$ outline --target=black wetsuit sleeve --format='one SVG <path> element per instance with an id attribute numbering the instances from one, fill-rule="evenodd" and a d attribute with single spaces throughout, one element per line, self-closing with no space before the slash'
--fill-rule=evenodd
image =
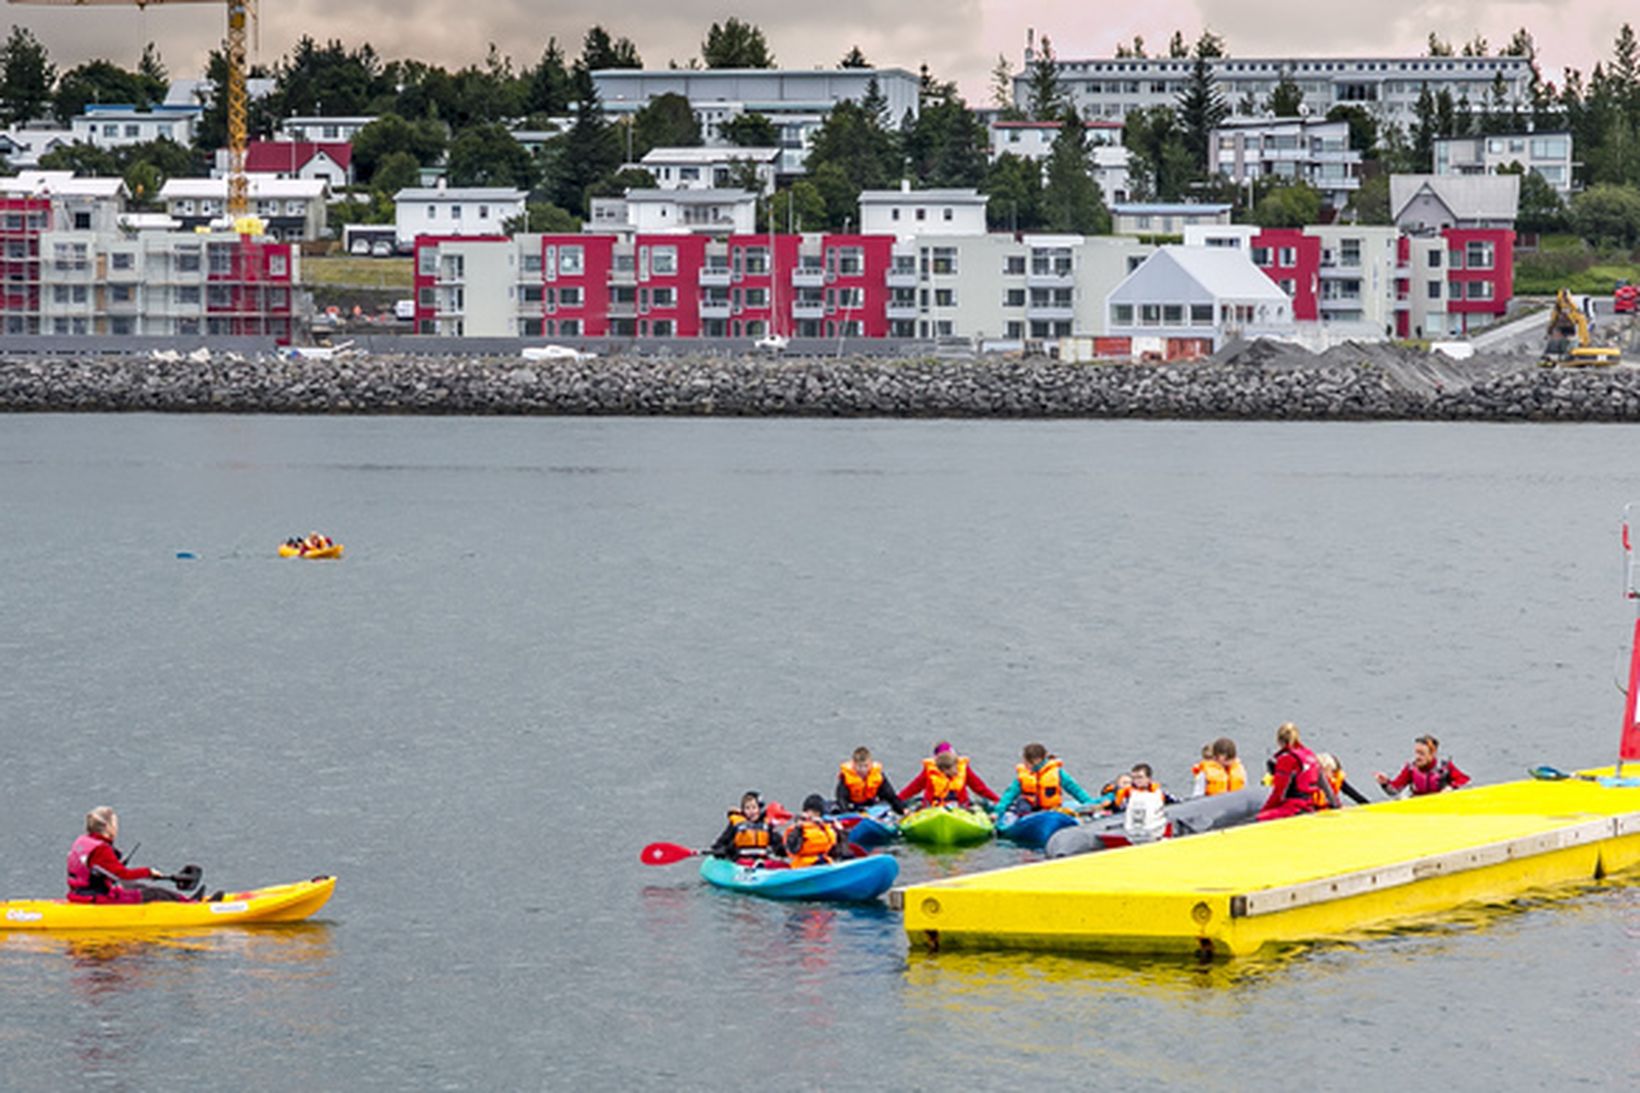
<path id="1" fill-rule="evenodd" d="M 834 791 L 834 795 L 837 811 L 842 812 L 852 812 L 856 810 L 851 798 L 846 782 L 843 777 L 839 774 Z"/>
<path id="2" fill-rule="evenodd" d="M 1341 791 L 1343 795 L 1348 797 L 1356 803 L 1360 805 L 1370 804 L 1370 800 L 1358 790 L 1346 779 L 1341 784 Z"/>
<path id="3" fill-rule="evenodd" d="M 729 823 L 710 847 L 709 853 L 715 857 L 726 858 L 731 856 L 730 851 L 734 835 L 735 824 Z"/>
<path id="4" fill-rule="evenodd" d="M 893 786 L 885 776 L 879 787 L 877 799 L 891 807 L 897 815 L 904 815 L 907 809 L 900 800 Z"/>

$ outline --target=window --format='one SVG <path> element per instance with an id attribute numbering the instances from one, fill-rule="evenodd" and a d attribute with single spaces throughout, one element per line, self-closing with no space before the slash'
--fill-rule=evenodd
<path id="1" fill-rule="evenodd" d="M 269 256 L 268 263 L 268 273 L 270 277 L 280 278 L 286 276 L 288 272 L 288 256 L 276 253 Z"/>
<path id="2" fill-rule="evenodd" d="M 194 305 L 199 305 L 201 298 L 200 286 L 195 285 L 186 285 L 177 287 L 177 300 L 179 304 Z"/>
<path id="3" fill-rule="evenodd" d="M 1191 304 L 1190 309 L 1190 319 L 1191 325 L 1204 326 L 1211 326 L 1213 322 L 1213 306 L 1209 304 Z"/>
<path id="4" fill-rule="evenodd" d="M 585 248 L 579 245 L 567 245 L 560 248 L 559 255 L 559 271 L 562 276 L 576 276 L 584 274 Z"/>
<path id="5" fill-rule="evenodd" d="M 1431 280 L 1427 282 L 1427 299 L 1436 300 L 1441 298 L 1441 282 L 1437 280 Z"/>
<path id="6" fill-rule="evenodd" d="M 1491 269 L 1493 265 L 1493 246 L 1490 242 L 1480 241 L 1469 241 L 1465 249 L 1465 264 L 1468 269 Z"/>
<path id="7" fill-rule="evenodd" d="M 1004 306 L 1009 307 L 1022 307 L 1025 303 L 1025 290 L 1022 288 L 1010 288 L 1005 291 Z"/>
<path id="8" fill-rule="evenodd" d="M 946 288 L 936 288 L 934 291 L 934 303 L 936 307 L 951 307 L 955 306 L 955 293 L 954 289 Z"/>
<path id="9" fill-rule="evenodd" d="M 479 219 L 488 219 L 488 206 L 481 204 L 478 208 L 478 215 Z"/>
<path id="10" fill-rule="evenodd" d="M 427 246 L 417 251 L 418 275 L 429 277 L 436 275 L 439 256 L 437 247 Z"/>
<path id="11" fill-rule="evenodd" d="M 574 319 L 567 319 L 559 322 L 559 330 L 561 335 L 571 337 L 575 337 L 581 335 L 581 324 L 580 320 Z"/>
<path id="12" fill-rule="evenodd" d="M 1183 319 L 1183 305 L 1175 304 L 1165 304 L 1163 308 L 1163 324 L 1170 326 L 1182 325 Z"/>
<path id="13" fill-rule="evenodd" d="M 543 296 L 543 286 L 539 285 L 523 285 L 520 289 L 520 300 L 525 303 L 538 303 L 542 302 Z"/>
<path id="14" fill-rule="evenodd" d="M 1267 247 L 1253 247 L 1251 251 L 1251 259 L 1254 265 L 1262 267 L 1270 265 L 1270 249 Z"/>
<path id="15" fill-rule="evenodd" d="M 1296 293 L 1296 281 L 1292 279 L 1281 279 L 1278 284 L 1282 291 L 1289 297 L 1293 297 Z"/>
<path id="16" fill-rule="evenodd" d="M 1025 271 L 1025 257 L 1021 255 L 1009 255 L 1005 257 L 1004 274 L 1013 276 L 1024 275 Z"/>
<path id="17" fill-rule="evenodd" d="M 1161 306 L 1156 304 L 1140 304 L 1139 309 L 1140 325 L 1153 326 L 1159 326 L 1161 322 Z"/>
<path id="18" fill-rule="evenodd" d="M 651 269 L 653 274 L 657 276 L 668 276 L 677 274 L 678 262 L 678 249 L 674 246 L 658 246 L 651 249 Z"/>
<path id="19" fill-rule="evenodd" d="M 558 289 L 558 301 L 560 306 L 573 308 L 582 306 L 582 289 L 574 286 L 569 286 Z"/>
<path id="20" fill-rule="evenodd" d="M 953 247 L 934 247 L 931 251 L 931 271 L 937 275 L 957 274 L 957 249 Z"/>
<path id="21" fill-rule="evenodd" d="M 1429 251 L 1428 257 L 1428 265 L 1430 269 L 1437 269 L 1441 268 L 1442 262 L 1442 252 L 1438 249 Z"/>
<path id="22" fill-rule="evenodd" d="M 462 206 L 458 204 L 453 204 L 450 208 L 450 215 L 453 220 L 458 220 L 462 219 Z"/>
<path id="23" fill-rule="evenodd" d="M 669 286 L 654 288 L 652 292 L 653 306 L 657 308 L 671 308 L 676 306 L 676 290 Z"/>
<path id="24" fill-rule="evenodd" d="M 1342 239 L 1340 243 L 1339 263 L 1342 267 L 1349 268 L 1359 267 L 1361 263 L 1361 241 L 1357 239 Z"/>
<path id="25" fill-rule="evenodd" d="M 922 208 L 915 209 L 915 220 L 922 221 L 926 219 L 926 210 Z"/>
<path id="26" fill-rule="evenodd" d="M 1468 298 L 1472 300 L 1491 300 L 1493 296 L 1493 283 L 1487 279 L 1469 282 L 1468 293 Z"/>
<path id="27" fill-rule="evenodd" d="M 1279 254 L 1279 266 L 1286 268 L 1296 267 L 1297 263 L 1296 252 L 1295 248 L 1285 247 L 1280 249 Z"/>
<path id="28" fill-rule="evenodd" d="M 674 337 L 674 324 L 673 320 L 667 319 L 657 319 L 651 325 L 651 330 L 652 336 L 659 337 Z"/>
<path id="29" fill-rule="evenodd" d="M 945 207 L 943 210 L 943 220 L 948 222 L 953 220 L 953 210 L 949 207 Z"/>

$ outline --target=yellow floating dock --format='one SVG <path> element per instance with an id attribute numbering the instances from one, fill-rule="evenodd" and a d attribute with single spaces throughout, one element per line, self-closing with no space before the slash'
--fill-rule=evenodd
<path id="1" fill-rule="evenodd" d="M 1300 817 L 905 887 L 890 894 L 914 946 L 1246 955 L 1266 946 L 1334 938 L 1441 914 L 1463 905 L 1504 901 L 1537 889 L 1597 879 L 1640 866 L 1640 788 L 1608 787 L 1586 780 L 1513 782 Z"/>

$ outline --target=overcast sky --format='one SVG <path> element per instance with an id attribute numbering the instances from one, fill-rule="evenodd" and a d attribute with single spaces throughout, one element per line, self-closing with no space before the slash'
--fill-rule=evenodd
<path id="1" fill-rule="evenodd" d="M 1632 0 L 1562 0 L 1558 3 L 1458 0 L 1157 0 L 1133 5 L 1067 0 L 846 0 L 780 5 L 791 10 L 777 15 L 762 7 L 726 7 L 723 0 L 648 0 L 616 5 L 586 0 L 343 0 L 261 0 L 260 45 L 253 59 L 271 66 L 303 32 L 321 40 L 338 38 L 351 48 L 368 40 L 384 58 L 413 57 L 455 68 L 480 61 L 492 41 L 518 65 L 533 64 L 552 35 L 574 54 L 586 27 L 600 22 L 615 35 L 632 38 L 650 68 L 695 57 L 709 24 L 736 14 L 762 27 L 782 67 L 830 67 L 856 43 L 874 64 L 915 69 L 925 61 L 939 78 L 956 80 L 975 105 L 986 99 L 988 75 L 1000 53 L 1019 69 L 1027 26 L 1050 36 L 1060 57 L 1107 56 L 1137 33 L 1153 48 L 1164 47 L 1175 28 L 1192 38 L 1205 26 L 1226 37 L 1232 54 L 1247 57 L 1278 54 L 1353 55 L 1420 54 L 1430 30 L 1457 44 L 1481 33 L 1497 49 L 1521 25 L 1533 31 L 1549 78 L 1568 65 L 1587 70 L 1607 57 L 1623 20 L 1640 21 L 1640 6 Z M 209 49 L 222 38 L 225 19 L 221 5 L 191 4 L 126 11 L 115 8 L 5 6 L 6 19 L 30 28 L 45 44 L 60 69 L 98 57 L 133 66 L 145 41 L 154 40 L 173 76 L 197 74 Z"/>

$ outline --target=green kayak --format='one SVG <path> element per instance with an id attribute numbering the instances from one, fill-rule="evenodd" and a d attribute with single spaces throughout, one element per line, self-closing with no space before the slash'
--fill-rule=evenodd
<path id="1" fill-rule="evenodd" d="M 984 842 L 994 835 L 994 823 L 990 816 L 976 808 L 970 809 L 951 806 L 921 808 L 905 816 L 900 822 L 900 834 L 907 841 L 923 845 L 941 847 L 969 846 Z"/>

